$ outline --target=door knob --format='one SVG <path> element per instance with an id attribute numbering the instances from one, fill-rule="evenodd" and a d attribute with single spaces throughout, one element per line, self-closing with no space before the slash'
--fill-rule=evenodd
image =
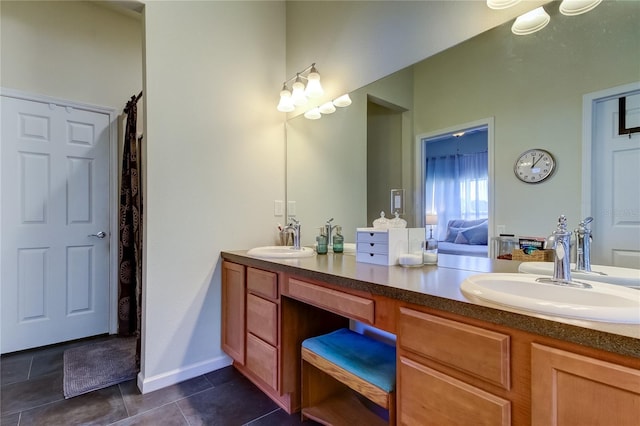
<path id="1" fill-rule="evenodd" d="M 106 234 L 104 231 L 101 231 L 96 234 L 90 234 L 87 236 L 92 237 L 96 237 L 100 239 L 101 239 L 105 238 Z"/>

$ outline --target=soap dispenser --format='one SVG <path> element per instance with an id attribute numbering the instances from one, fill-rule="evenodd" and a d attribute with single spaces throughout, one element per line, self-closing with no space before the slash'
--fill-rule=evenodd
<path id="1" fill-rule="evenodd" d="M 327 254 L 328 248 L 328 243 L 327 238 L 326 231 L 325 227 L 320 227 L 319 230 L 320 234 L 316 237 L 317 245 L 316 250 L 317 254 Z"/>
<path id="2" fill-rule="evenodd" d="M 342 234 L 342 231 L 341 226 L 337 225 L 335 228 L 335 234 L 333 237 L 333 252 L 336 253 L 341 253 L 343 252 L 344 244 L 344 238 Z"/>

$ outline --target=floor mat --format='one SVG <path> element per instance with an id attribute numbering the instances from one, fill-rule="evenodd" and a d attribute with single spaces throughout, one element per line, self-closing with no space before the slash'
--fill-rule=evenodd
<path id="1" fill-rule="evenodd" d="M 115 338 L 100 342 L 93 343 L 69 349 L 64 352 L 64 376 L 63 380 L 64 396 L 67 399 L 135 378 L 137 374 L 137 369 L 135 363 L 136 337 L 127 337 L 125 338 Z"/>

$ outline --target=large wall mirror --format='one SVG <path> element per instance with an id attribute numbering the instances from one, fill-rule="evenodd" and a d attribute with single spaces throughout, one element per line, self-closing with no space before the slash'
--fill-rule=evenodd
<path id="1" fill-rule="evenodd" d="M 315 121 L 299 116 L 287 121 L 287 198 L 291 211 L 303 224 L 303 245 L 313 244 L 317 229 L 330 219 L 343 226 L 345 241 L 354 242 L 356 227 L 371 226 L 372 212 L 390 209 L 390 189 L 405 188 L 405 218 L 411 227 L 424 225 L 424 216 L 420 180 L 422 158 L 420 137 L 489 119 L 492 123 L 489 156 L 491 197 L 489 205 L 490 235 L 496 235 L 497 227 L 521 235 L 547 235 L 553 230 L 559 214 L 566 214 L 572 224 L 579 222 L 582 212 L 582 107 L 584 94 L 640 81 L 640 46 L 640 3 L 627 1 L 606 1 L 587 14 L 570 17 L 558 13 L 559 1 L 545 5 L 552 21 L 545 29 L 529 36 L 517 36 L 511 33 L 509 22 L 351 93 L 352 105 Z M 514 177 L 513 170 L 515 158 L 530 148 L 542 148 L 551 152 L 558 161 L 558 169 L 551 178 L 540 184 L 525 184 Z"/>

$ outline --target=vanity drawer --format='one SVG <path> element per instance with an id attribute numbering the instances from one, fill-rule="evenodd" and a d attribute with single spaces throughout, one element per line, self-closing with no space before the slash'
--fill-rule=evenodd
<path id="1" fill-rule="evenodd" d="M 376 303 L 372 300 L 327 288 L 295 279 L 289 277 L 286 295 L 314 306 L 354 319 L 372 324 L 374 323 L 374 307 Z"/>
<path id="2" fill-rule="evenodd" d="M 399 330 L 399 345 L 403 348 L 491 383 L 510 390 L 510 337 L 507 335 L 431 315 L 408 308 L 400 308 Z"/>
<path id="3" fill-rule="evenodd" d="M 277 274 L 275 273 L 249 267 L 247 270 L 247 290 L 252 293 L 260 295 L 274 300 L 278 298 Z"/>
<path id="4" fill-rule="evenodd" d="M 248 294 L 246 307 L 247 311 L 247 330 L 268 343 L 275 346 L 278 344 L 278 304 L 261 298 L 252 294 Z"/>
<path id="5" fill-rule="evenodd" d="M 358 231 L 356 237 L 356 241 L 359 243 L 388 243 L 389 238 L 388 236 L 388 232 L 374 231 L 369 232 L 367 231 Z"/>
<path id="6" fill-rule="evenodd" d="M 361 252 L 356 252 L 356 261 L 358 262 L 375 264 L 380 265 L 389 265 L 389 256 L 386 254 L 381 254 Z"/>
<path id="7" fill-rule="evenodd" d="M 384 243 L 374 243 L 372 242 L 366 243 L 358 242 L 356 248 L 356 253 L 383 254 L 387 254 L 389 251 L 388 244 Z"/>
<path id="8" fill-rule="evenodd" d="M 475 424 L 480 425 L 508 426 L 512 424 L 511 414 L 512 408 L 510 401 L 458 380 L 422 364 L 400 355 L 398 366 L 398 393 L 399 397 L 398 424 L 419 425 L 429 424 L 434 425 L 452 424 L 457 425 Z"/>
<path id="9" fill-rule="evenodd" d="M 277 349 L 258 338 L 251 333 L 247 333 L 246 352 L 246 362 L 245 366 L 254 374 L 269 385 L 272 388 L 278 390 L 278 376 Z"/>

